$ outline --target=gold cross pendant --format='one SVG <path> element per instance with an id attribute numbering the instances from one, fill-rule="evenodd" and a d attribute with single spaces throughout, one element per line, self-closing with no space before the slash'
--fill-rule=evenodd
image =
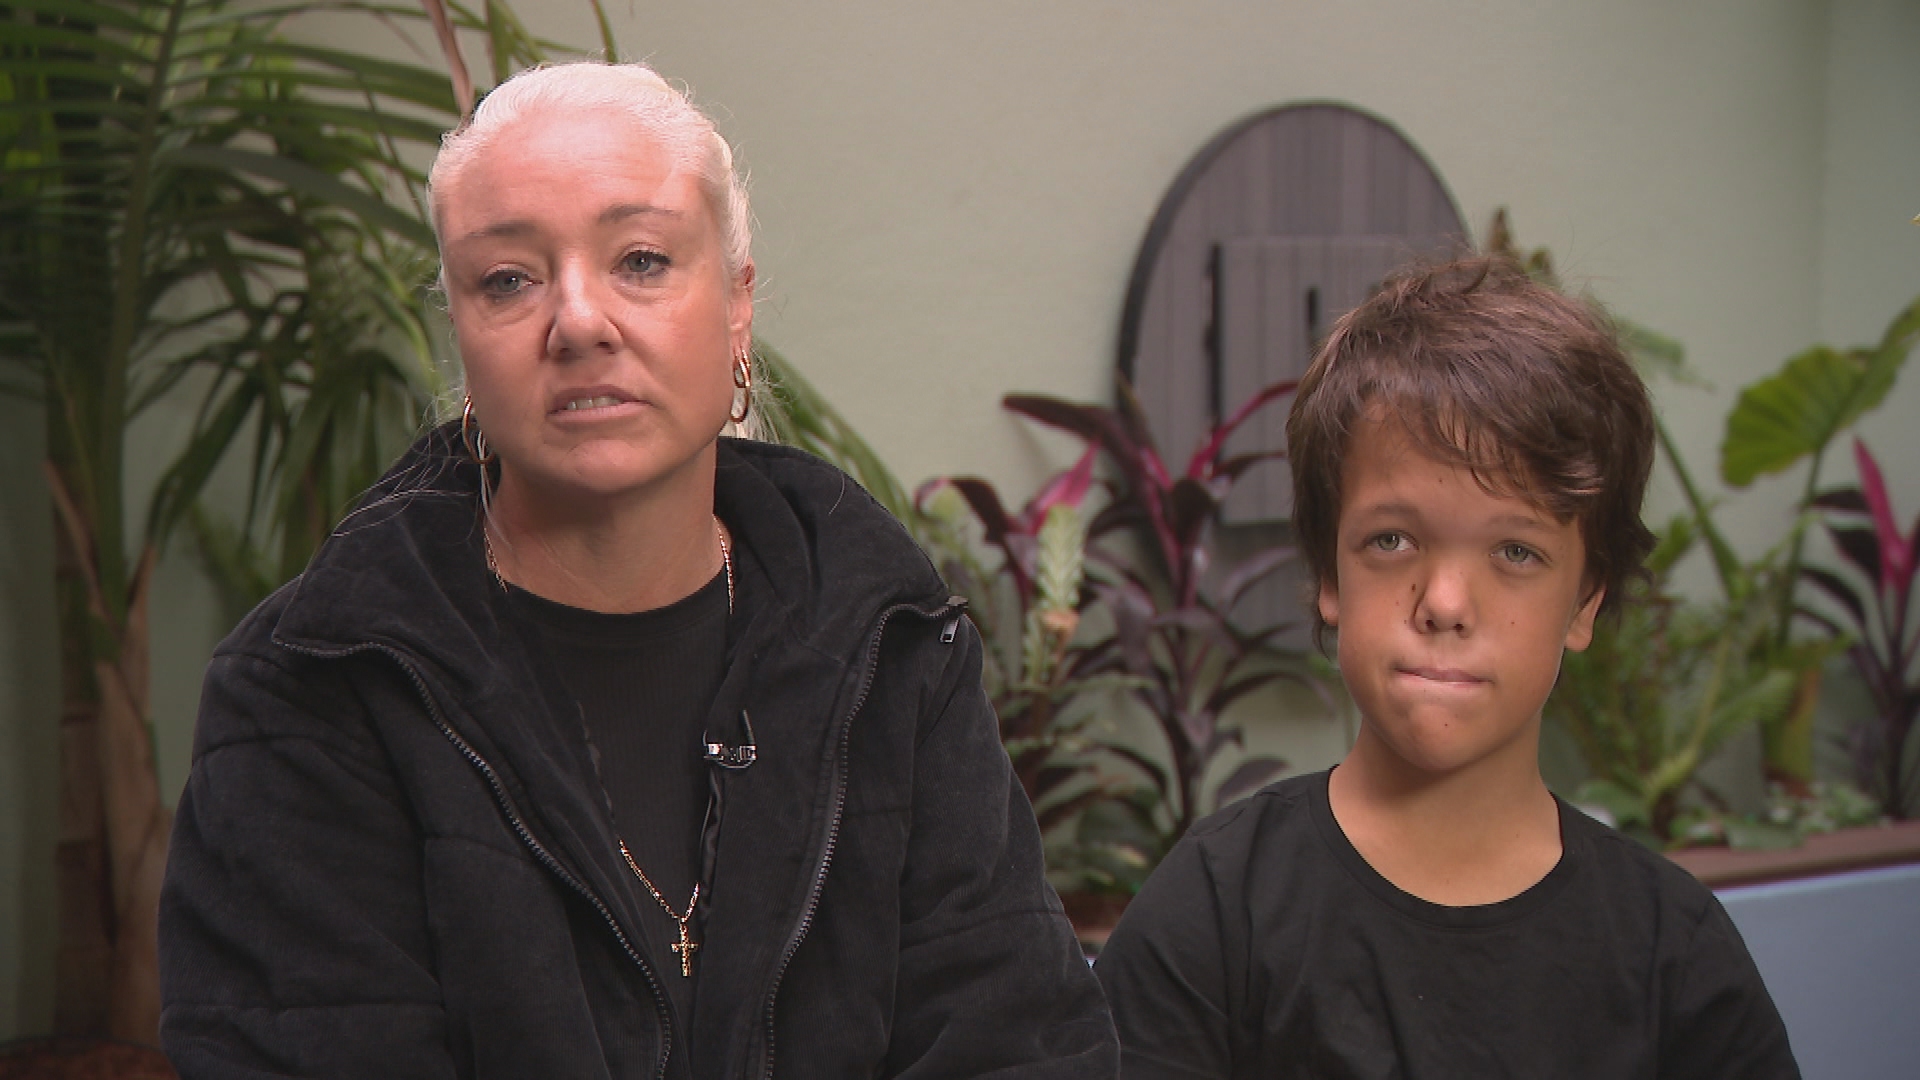
<path id="1" fill-rule="evenodd" d="M 680 956 L 680 964 L 683 977 L 690 977 L 692 956 L 700 947 L 698 943 L 694 942 L 691 938 L 688 926 L 688 920 L 679 920 L 680 941 L 670 946 L 671 950 Z"/>

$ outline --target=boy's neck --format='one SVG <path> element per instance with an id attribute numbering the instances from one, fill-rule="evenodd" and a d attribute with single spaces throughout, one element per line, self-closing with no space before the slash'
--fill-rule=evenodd
<path id="1" fill-rule="evenodd" d="M 1515 897 L 1543 879 L 1561 857 L 1559 809 L 1537 770 L 1537 740 L 1524 740 L 1504 752 L 1449 772 L 1434 772 L 1411 766 L 1370 734 L 1364 726 L 1354 748 L 1329 777 L 1329 798 L 1336 823 L 1362 857 L 1391 884 L 1417 897 L 1444 906 L 1473 906 L 1494 903 Z"/>

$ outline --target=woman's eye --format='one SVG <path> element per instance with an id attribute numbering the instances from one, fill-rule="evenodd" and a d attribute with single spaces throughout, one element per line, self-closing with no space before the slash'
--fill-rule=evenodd
<path id="1" fill-rule="evenodd" d="M 1527 546 L 1517 543 L 1508 543 L 1499 548 L 1500 558 L 1514 565 L 1523 565 L 1538 558 L 1537 553 Z"/>
<path id="2" fill-rule="evenodd" d="M 481 290 L 490 297 L 501 298 L 510 296 L 520 291 L 530 282 L 530 278 L 524 272 L 508 269 L 491 271 L 481 279 Z"/>
<path id="3" fill-rule="evenodd" d="M 1390 553 L 1399 551 L 1404 549 L 1408 542 L 1404 534 L 1393 532 L 1388 532 L 1372 537 L 1368 542 L 1368 546 L 1383 553 Z"/>
<path id="4" fill-rule="evenodd" d="M 657 252 L 641 249 L 626 254 L 621 260 L 620 267 L 623 272 L 640 277 L 650 276 L 670 266 L 670 260 L 665 256 Z"/>

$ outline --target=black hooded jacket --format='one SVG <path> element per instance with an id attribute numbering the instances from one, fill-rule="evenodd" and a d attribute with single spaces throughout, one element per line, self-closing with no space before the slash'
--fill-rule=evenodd
<path id="1" fill-rule="evenodd" d="M 674 1015 L 659 984 L 676 961 L 649 955 L 635 927 L 649 899 L 623 866 L 579 711 L 486 568 L 475 504 L 480 475 L 446 427 L 424 438 L 327 542 L 307 571 L 256 610 L 220 647 L 207 673 L 189 783 L 179 805 L 161 908 L 162 1042 L 183 1077 L 1113 1077 L 1118 1053 L 1100 991 L 1047 884 L 1032 812 L 1007 763 L 980 680 L 980 639 L 925 558 L 891 517 L 838 470 L 792 449 L 724 440 L 719 450 L 715 509 L 733 532 L 742 602 L 727 674 L 711 717 L 750 711 L 758 753 L 752 766 L 725 774 L 692 1021 Z"/>

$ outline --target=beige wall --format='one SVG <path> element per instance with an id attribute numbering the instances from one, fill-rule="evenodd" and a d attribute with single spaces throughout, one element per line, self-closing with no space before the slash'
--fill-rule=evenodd
<path id="1" fill-rule="evenodd" d="M 1475 228 L 1506 204 L 1525 243 L 1551 245 L 1566 271 L 1626 314 L 1681 339 L 1718 390 L 1660 392 L 1696 470 L 1711 472 L 1722 418 L 1737 387 L 1816 339 L 1867 340 L 1920 288 L 1920 131 L 1920 10 L 1899 0 L 1599 0 L 1120 2 L 695 2 L 608 4 L 623 45 L 712 102 L 753 173 L 762 282 L 758 327 L 831 396 L 910 484 L 940 472 L 982 472 L 1020 493 L 1069 457 L 998 408 L 1013 389 L 1103 399 L 1109 386 L 1122 291 L 1144 227 L 1173 175 L 1215 131 L 1257 108 L 1300 99 L 1347 101 L 1387 117 L 1429 155 Z M 54 791 L 45 496 L 31 468 L 39 433 L 19 408 L 0 405 L 0 445 L 14 464 L 0 478 L 0 764 L 0 1034 L 44 1029 L 53 914 L 47 878 Z M 176 557 L 159 584 L 155 682 L 165 786 L 181 784 L 200 671 L 219 620 L 189 564 Z M 1868 428 L 1885 461 L 1920 462 L 1920 372 Z M 1755 551 L 1783 525 L 1789 486 L 1772 483 L 1728 507 L 1742 546 Z M 537 31 L 577 43 L 598 40 L 583 3 L 521 3 Z M 1337 728 L 1307 717 L 1278 740 L 1299 768 L 1323 766 L 1341 745 Z M 1899 505 L 1920 510 L 1920 477 L 1897 470 Z M 160 415 L 143 438 L 162 445 L 178 419 Z"/>
<path id="2" fill-rule="evenodd" d="M 1876 341 L 1894 313 L 1920 293 L 1920 227 L 1910 220 L 1920 213 L 1920 4 L 1909 0 L 1839 0 L 1829 39 L 1817 335 L 1840 345 Z M 1914 475 L 1920 449 L 1920 363 L 1914 364 L 1883 408 L 1863 424 L 1863 433 L 1884 465 L 1896 474 L 1896 505 L 1904 509 L 1906 525 L 1920 509 L 1920 476 Z"/>
<path id="3" fill-rule="evenodd" d="M 1661 399 L 1697 472 L 1713 473 L 1721 423 L 1738 387 L 1824 335 L 1864 341 L 1920 289 L 1920 179 L 1915 7 L 1893 2 L 1556 3 L 1132 3 L 913 5 L 855 0 L 829 5 L 697 4 L 620 21 L 621 44 L 722 107 L 723 125 L 753 169 L 763 282 L 760 326 L 844 408 L 909 483 L 951 470 L 980 471 L 1022 490 L 1069 458 L 997 405 L 1014 388 L 1093 398 L 1107 393 L 1122 290 L 1145 224 L 1177 169 L 1216 130 L 1262 105 L 1312 99 L 1347 101 L 1388 117 L 1431 157 L 1475 229 L 1506 204 L 1525 243 L 1551 245 L 1569 275 L 1628 315 L 1681 339 L 1716 391 L 1661 390 Z M 1765 483 L 1723 511 L 1747 550 L 1758 552 L 1781 529 L 1793 484 Z M 1911 381 L 1870 431 L 1892 457 L 1920 446 L 1896 417 L 1920 400 Z M 550 10 L 543 25 L 572 40 L 591 40 L 589 21 Z M 1920 503 L 1920 483 L 1908 481 L 1906 504 Z"/>

